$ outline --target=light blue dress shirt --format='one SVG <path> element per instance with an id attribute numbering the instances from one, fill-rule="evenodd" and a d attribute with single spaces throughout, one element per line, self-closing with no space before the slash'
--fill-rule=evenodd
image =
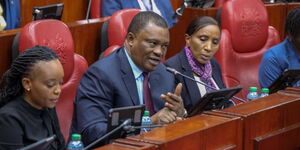
<path id="1" fill-rule="evenodd" d="M 137 67 L 131 58 L 128 54 L 126 48 L 124 47 L 125 52 L 128 60 L 129 62 L 134 75 L 135 79 L 138 92 L 139 100 L 140 104 L 144 104 L 143 99 L 143 82 L 144 78 L 142 72 L 143 74 L 143 71 Z"/>

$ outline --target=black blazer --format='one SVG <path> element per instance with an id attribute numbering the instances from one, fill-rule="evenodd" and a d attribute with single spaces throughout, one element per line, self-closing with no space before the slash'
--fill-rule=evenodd
<path id="1" fill-rule="evenodd" d="M 198 87 L 196 82 L 193 81 L 183 77 L 179 75 L 175 75 L 175 82 L 176 84 L 181 83 L 183 84 L 183 88 L 182 93 L 181 95 L 184 101 L 185 108 L 186 108 L 188 112 L 192 107 L 194 107 L 203 95 L 201 95 Z M 169 67 L 173 68 L 187 76 L 194 78 L 192 74 L 193 72 L 191 67 L 188 62 L 187 58 L 185 54 L 185 50 L 182 50 L 182 51 L 169 59 L 165 62 L 165 65 Z M 210 62 L 211 62 L 212 70 L 212 76 L 214 80 L 220 89 L 222 88 L 226 88 L 225 84 L 223 83 L 221 70 L 219 65 L 217 61 L 213 58 L 212 58 Z"/>

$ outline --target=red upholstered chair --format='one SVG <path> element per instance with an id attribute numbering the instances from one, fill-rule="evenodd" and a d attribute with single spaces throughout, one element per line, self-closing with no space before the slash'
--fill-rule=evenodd
<path id="1" fill-rule="evenodd" d="M 91 0 L 91 15 L 90 13 L 91 18 L 100 18 L 101 16 L 101 0 Z"/>
<path id="2" fill-rule="evenodd" d="M 123 10 L 116 11 L 111 17 L 108 24 L 108 47 L 115 45 L 123 45 L 127 32 L 128 27 L 131 21 L 136 14 L 140 12 L 140 10 L 138 9 L 121 9 Z"/>
<path id="3" fill-rule="evenodd" d="M 22 28 L 19 39 L 19 53 L 23 52 L 26 49 L 32 47 L 36 45 L 46 46 L 56 51 L 63 66 L 64 70 L 64 82 L 62 86 L 62 92 L 59 100 L 56 106 L 58 117 L 60 122 L 60 126 L 65 139 L 68 139 L 69 134 L 69 130 L 71 123 L 73 111 L 73 102 L 75 98 L 76 92 L 77 87 L 83 73 L 88 67 L 87 61 L 83 57 L 79 55 L 74 53 L 74 46 L 72 36 L 68 28 L 62 21 L 49 19 L 47 20 L 32 21 Z"/>
<path id="4" fill-rule="evenodd" d="M 118 45 L 114 45 L 112 46 L 111 46 L 104 51 L 102 55 L 102 58 L 107 56 L 111 53 L 121 47 Z"/>
<path id="5" fill-rule="evenodd" d="M 222 7 L 222 5 L 228 0 L 215 0 L 215 7 Z"/>
<path id="6" fill-rule="evenodd" d="M 115 12 L 110 18 L 108 23 L 107 28 L 102 28 L 103 31 L 101 31 L 108 34 L 104 34 L 100 35 L 103 36 L 107 35 L 107 37 L 102 37 L 103 40 L 104 38 L 104 42 L 107 38 L 107 43 L 102 43 L 102 45 L 107 44 L 107 48 L 103 48 L 105 49 L 103 53 L 101 54 L 100 58 L 102 58 L 108 55 L 119 47 L 121 47 L 124 43 L 129 25 L 131 21 L 136 14 L 140 12 L 140 10 L 139 9 L 135 9 L 132 8 L 128 9 L 123 9 Z"/>
<path id="7" fill-rule="evenodd" d="M 269 48 L 280 42 L 279 35 L 275 28 L 269 26 L 266 8 L 261 0 L 227 0 L 227 2 L 223 4 L 221 17 L 222 31 L 221 39 L 218 51 L 215 56 L 220 64 L 224 81 L 228 88 L 238 85 L 243 85 L 243 90 L 237 96 L 245 99 L 250 86 L 254 86 L 259 87 L 258 78 L 258 69 L 263 53 Z"/>

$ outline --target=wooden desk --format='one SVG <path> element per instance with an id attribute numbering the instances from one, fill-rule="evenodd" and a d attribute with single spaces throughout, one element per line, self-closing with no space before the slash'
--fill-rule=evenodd
<path id="1" fill-rule="evenodd" d="M 230 117 L 223 117 L 208 115 L 199 115 L 164 127 L 156 128 L 150 132 L 131 137 L 127 137 L 127 139 L 120 139 L 119 141 L 133 142 L 146 143 L 154 145 L 160 150 L 176 150 L 174 149 L 183 150 L 193 150 L 197 149 L 206 150 L 218 149 L 237 150 L 242 148 L 242 120 L 238 117 L 228 116 Z M 113 145 L 107 146 L 113 149 Z M 102 149 L 102 147 L 97 149 L 102 150 Z"/>
<path id="2" fill-rule="evenodd" d="M 263 150 L 267 149 L 278 150 L 296 150 L 300 148 L 300 123 L 298 123 L 285 128 L 275 131 L 263 136 L 258 137 L 254 139 L 254 149 L 257 150 Z"/>
<path id="3" fill-rule="evenodd" d="M 137 141 L 142 144 L 151 144 L 149 148 L 163 150 L 181 149 L 190 150 L 199 149 L 203 150 L 210 149 L 226 149 L 263 150 L 267 149 L 278 150 L 291 150 L 300 148 L 300 93 L 300 88 L 289 88 L 287 89 L 263 98 L 258 99 L 242 104 L 222 110 L 208 111 L 200 115 L 163 127 L 155 129 L 150 132 L 131 137 L 127 137 L 127 139 L 120 139 L 113 144 L 98 148 L 97 150 L 103 150 L 108 147 L 114 150 L 116 145 L 116 144 L 135 145 Z M 134 147 L 132 149 L 144 149 L 146 146 Z"/>
<path id="4" fill-rule="evenodd" d="M 216 115 L 219 116 L 223 114 L 241 117 L 243 118 L 244 129 L 243 138 L 244 143 L 243 149 L 247 150 L 267 148 L 268 149 L 277 149 L 281 148 L 288 149 L 291 147 L 295 147 L 300 148 L 300 139 L 299 141 L 300 133 L 300 116 L 299 118 L 300 110 L 300 95 L 295 92 L 287 91 L 281 91 L 270 96 L 258 99 L 233 107 L 228 108 L 223 110 L 219 110 L 210 112 L 206 112 L 206 114 Z M 281 139 L 286 139 L 279 142 L 277 142 Z M 287 139 L 284 138 L 291 138 Z"/>
<path id="5" fill-rule="evenodd" d="M 157 146 L 153 144 L 146 143 L 140 142 L 134 140 L 126 139 L 117 139 L 117 140 L 112 143 L 113 144 L 106 145 L 102 147 L 98 148 L 95 149 L 97 150 L 158 150 L 158 146 Z"/>

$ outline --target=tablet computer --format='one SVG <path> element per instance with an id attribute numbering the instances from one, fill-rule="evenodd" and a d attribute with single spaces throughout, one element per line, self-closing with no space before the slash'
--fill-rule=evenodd
<path id="1" fill-rule="evenodd" d="M 300 80 L 300 69 L 287 69 L 289 70 L 285 70 L 272 84 L 268 87 L 270 91 L 270 93 L 274 93 L 278 91 L 286 88 L 287 87 L 292 87 L 296 82 Z"/>
<path id="2" fill-rule="evenodd" d="M 136 106 L 132 106 L 116 108 L 113 108 L 109 110 L 109 114 L 107 126 L 107 133 L 118 127 L 120 125 L 126 120 L 129 119 L 133 120 L 132 121 L 131 125 L 134 126 L 141 126 L 142 117 L 145 109 L 145 105 L 140 105 Z M 133 135 L 139 134 L 140 133 L 140 129 L 138 129 L 130 133 L 126 132 L 123 130 L 121 130 L 112 135 L 109 139 L 123 138 L 127 136 L 128 134 Z"/>
<path id="3" fill-rule="evenodd" d="M 60 20 L 62 15 L 63 11 L 64 4 L 62 3 L 57 3 L 59 4 L 54 4 L 50 5 L 37 7 L 33 7 L 32 13 L 33 17 L 32 20 L 50 19 L 56 19 Z"/>
<path id="4" fill-rule="evenodd" d="M 32 144 L 26 146 L 18 150 L 40 150 L 47 149 L 48 146 L 55 140 L 56 136 L 57 135 L 51 135 L 53 136 L 43 139 L 42 139 Z"/>
<path id="5" fill-rule="evenodd" d="M 189 110 L 188 115 L 190 117 L 199 114 L 204 111 L 208 110 L 217 109 L 221 109 L 230 99 L 231 98 L 242 89 L 242 86 L 238 86 L 236 87 L 228 88 L 212 91 L 209 92 L 205 94 L 191 110 Z"/>

